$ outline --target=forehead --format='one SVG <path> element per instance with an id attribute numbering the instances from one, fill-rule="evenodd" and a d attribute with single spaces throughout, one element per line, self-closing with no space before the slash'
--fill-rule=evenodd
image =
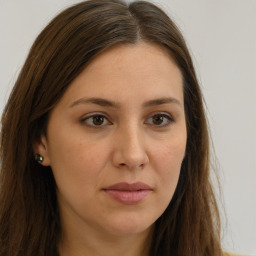
<path id="1" fill-rule="evenodd" d="M 167 49 L 155 43 L 140 42 L 136 44 L 123 44 L 112 47 L 100 54 L 90 62 L 86 69 L 88 73 L 93 71 L 97 68 L 97 72 L 103 71 L 101 72 L 107 71 L 110 75 L 109 71 L 120 71 L 127 70 L 127 72 L 132 71 L 135 66 L 138 73 L 139 71 L 141 75 L 145 74 L 146 72 L 153 69 L 161 74 L 161 71 L 173 72 L 180 73 L 180 71 L 174 60 L 171 56 Z M 147 73 L 148 77 L 151 73 Z"/>
<path id="2" fill-rule="evenodd" d="M 141 42 L 137 44 L 118 45 L 105 51 L 93 59 L 91 62 L 73 82 L 72 82 L 64 95 L 64 98 L 74 99 L 82 96 L 117 97 L 122 100 L 122 94 L 126 99 L 130 96 L 130 94 L 135 92 L 146 97 L 151 97 L 156 94 L 162 94 L 158 97 L 162 97 L 165 92 L 169 91 L 174 96 L 178 97 L 181 102 L 183 101 L 182 79 L 182 75 L 178 67 L 167 50 L 162 47 L 155 44 Z"/>

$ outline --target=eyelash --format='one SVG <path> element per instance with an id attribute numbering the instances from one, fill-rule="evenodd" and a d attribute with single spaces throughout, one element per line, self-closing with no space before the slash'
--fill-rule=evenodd
<path id="1" fill-rule="evenodd" d="M 158 128 L 169 127 L 167 126 L 171 125 L 174 121 L 173 117 L 169 114 L 163 113 L 157 113 L 152 115 L 148 118 L 147 119 L 145 123 L 155 127 Z M 107 125 L 112 125 L 113 123 L 108 120 L 110 119 L 103 114 L 94 114 L 87 117 L 83 117 L 85 118 L 81 119 L 81 123 L 86 124 L 86 126 L 91 127 L 89 128 L 94 128 L 98 129 L 103 127 Z M 165 124 L 160 123 L 159 125 L 152 123 L 148 122 L 149 119 L 155 118 L 157 118 L 155 117 L 163 119 L 159 121 L 165 122 L 163 123 Z M 96 123 L 93 124 L 94 118 L 100 118 L 102 119 L 97 121 L 102 121 L 102 123 L 98 125 L 94 124 Z M 107 124 L 105 123 L 107 120 Z"/>
<path id="2" fill-rule="evenodd" d="M 166 123 L 162 124 L 162 122 L 160 125 L 154 124 L 149 124 L 153 126 L 154 126 L 158 128 L 158 127 L 160 128 L 167 127 L 173 123 L 174 121 L 173 117 L 169 114 L 163 113 L 158 113 L 154 114 L 149 118 L 147 120 L 158 117 L 159 119 L 159 117 L 163 119 L 161 120 Z"/>
<path id="3" fill-rule="evenodd" d="M 107 115 L 101 114 L 94 114 L 87 117 L 85 117 L 80 121 L 84 124 L 86 124 L 86 126 L 93 128 L 102 128 L 104 126 L 108 125 L 112 125 L 112 124 L 106 116 Z M 94 121 L 93 118 L 101 118 L 103 119 L 103 123 L 105 123 L 107 120 L 107 124 L 99 125 L 97 125 L 92 123 Z M 89 121 L 91 121 L 91 125 L 89 122 Z"/>

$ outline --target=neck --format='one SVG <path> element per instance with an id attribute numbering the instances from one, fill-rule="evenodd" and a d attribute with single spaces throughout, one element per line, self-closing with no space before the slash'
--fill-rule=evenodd
<path id="1" fill-rule="evenodd" d="M 149 256 L 149 253 L 152 235 L 152 228 L 149 229 L 142 232 L 143 233 L 128 235 L 122 235 L 122 236 L 110 234 L 104 234 L 104 232 L 96 232 L 88 229 L 83 232 L 80 232 L 69 230 L 69 232 L 63 232 L 62 238 L 59 245 L 59 256 L 84 256 L 88 255 L 93 256 L 133 256 Z"/>

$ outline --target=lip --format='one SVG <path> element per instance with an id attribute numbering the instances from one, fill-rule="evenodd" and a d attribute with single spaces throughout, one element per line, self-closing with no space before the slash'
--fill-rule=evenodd
<path id="1" fill-rule="evenodd" d="M 138 182 L 130 184 L 125 182 L 120 182 L 122 183 L 117 183 L 108 187 L 103 189 L 103 191 L 113 199 L 123 204 L 130 205 L 138 204 L 139 203 L 149 195 L 153 190 L 150 186 L 144 183 L 140 182 Z"/>

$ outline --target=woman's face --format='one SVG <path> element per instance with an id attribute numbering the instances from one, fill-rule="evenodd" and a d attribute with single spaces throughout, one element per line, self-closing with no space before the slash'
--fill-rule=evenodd
<path id="1" fill-rule="evenodd" d="M 181 72 L 166 51 L 158 46 L 146 43 L 141 43 L 134 45 L 117 46 L 103 53 L 94 59 L 90 64 L 71 84 L 60 101 L 50 115 L 47 131 L 47 138 L 43 136 L 40 143 L 36 147 L 37 152 L 44 156 L 43 165 L 50 165 L 52 169 L 57 185 L 57 193 L 63 229 L 80 229 L 116 235 L 126 235 L 146 232 L 165 210 L 172 198 L 178 181 L 182 161 L 184 157 L 187 137 L 183 100 L 182 79 Z"/>

